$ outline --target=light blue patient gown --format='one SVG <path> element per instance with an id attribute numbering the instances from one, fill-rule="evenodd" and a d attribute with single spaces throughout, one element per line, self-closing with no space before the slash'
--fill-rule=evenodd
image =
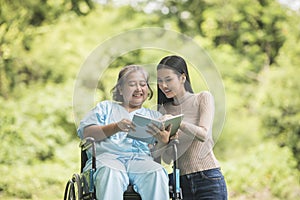
<path id="1" fill-rule="evenodd" d="M 116 134 L 96 143 L 96 161 L 97 169 L 94 176 L 96 191 L 96 196 L 98 200 L 122 200 L 124 191 L 126 190 L 129 183 L 133 185 L 135 190 L 140 194 L 143 200 L 169 200 L 169 195 L 168 176 L 166 171 L 163 166 L 153 160 L 151 156 L 148 144 L 143 142 L 126 137 L 127 133 L 125 132 L 118 132 Z M 83 139 L 83 129 L 88 126 L 93 125 L 105 125 L 117 122 L 125 118 L 132 120 L 134 113 L 139 113 L 153 118 L 157 118 L 161 116 L 159 112 L 145 108 L 141 108 L 130 113 L 122 106 L 119 103 L 111 101 L 102 101 L 96 105 L 96 107 L 89 112 L 80 123 L 77 131 L 80 138 Z M 91 169 L 92 162 L 91 153 L 89 150 L 88 155 L 88 160 L 85 166 L 84 171 Z"/>

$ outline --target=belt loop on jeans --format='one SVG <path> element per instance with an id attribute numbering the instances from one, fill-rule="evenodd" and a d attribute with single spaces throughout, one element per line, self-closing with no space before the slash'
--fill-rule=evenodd
<path id="1" fill-rule="evenodd" d="M 202 179 L 203 177 L 204 179 L 205 175 L 203 171 L 201 171 L 199 172 L 199 173 Z"/>
<path id="2" fill-rule="evenodd" d="M 185 175 L 187 179 L 190 179 L 191 177 L 191 175 L 189 174 L 187 174 Z"/>

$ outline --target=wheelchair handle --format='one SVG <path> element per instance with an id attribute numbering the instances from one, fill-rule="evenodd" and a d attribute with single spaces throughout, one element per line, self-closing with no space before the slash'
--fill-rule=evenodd
<path id="1" fill-rule="evenodd" d="M 172 200 L 182 199 L 181 191 L 180 186 L 180 171 L 177 167 L 177 162 L 178 156 L 177 145 L 179 144 L 179 140 L 177 139 L 171 140 L 169 144 L 172 145 L 174 153 L 173 162 L 173 193 Z"/>

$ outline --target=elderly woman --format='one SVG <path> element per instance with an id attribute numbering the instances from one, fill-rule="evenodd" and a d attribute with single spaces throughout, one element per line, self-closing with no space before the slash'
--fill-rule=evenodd
<path id="1" fill-rule="evenodd" d="M 152 97 L 153 93 L 148 83 L 149 75 L 144 69 L 138 66 L 131 65 L 123 68 L 119 73 L 117 84 L 112 90 L 114 101 L 103 101 L 98 103 L 95 108 L 88 113 L 80 123 L 78 130 L 78 136 L 82 139 L 86 137 L 93 137 L 96 141 L 96 150 L 97 154 L 96 159 L 97 165 L 97 169 L 94 175 L 97 200 L 119 200 L 123 199 L 123 194 L 129 183 L 133 185 L 134 189 L 140 194 L 143 200 L 151 200 L 155 199 L 164 200 L 169 200 L 168 174 L 162 166 L 153 160 L 147 143 L 127 137 L 128 131 L 135 129 L 135 125 L 131 121 L 134 114 L 139 113 L 154 118 L 158 118 L 162 115 L 160 113 L 143 107 L 145 100 Z M 89 159 L 86 164 L 84 170 L 85 171 L 91 168 L 91 157 L 89 154 Z"/>

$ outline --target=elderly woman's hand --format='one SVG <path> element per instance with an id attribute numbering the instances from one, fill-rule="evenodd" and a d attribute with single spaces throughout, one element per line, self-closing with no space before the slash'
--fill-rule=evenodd
<path id="1" fill-rule="evenodd" d="M 122 120 L 116 123 L 119 130 L 119 131 L 130 132 L 128 131 L 133 130 L 134 132 L 135 128 L 135 125 L 132 123 L 133 122 L 127 119 L 122 119 Z"/>

